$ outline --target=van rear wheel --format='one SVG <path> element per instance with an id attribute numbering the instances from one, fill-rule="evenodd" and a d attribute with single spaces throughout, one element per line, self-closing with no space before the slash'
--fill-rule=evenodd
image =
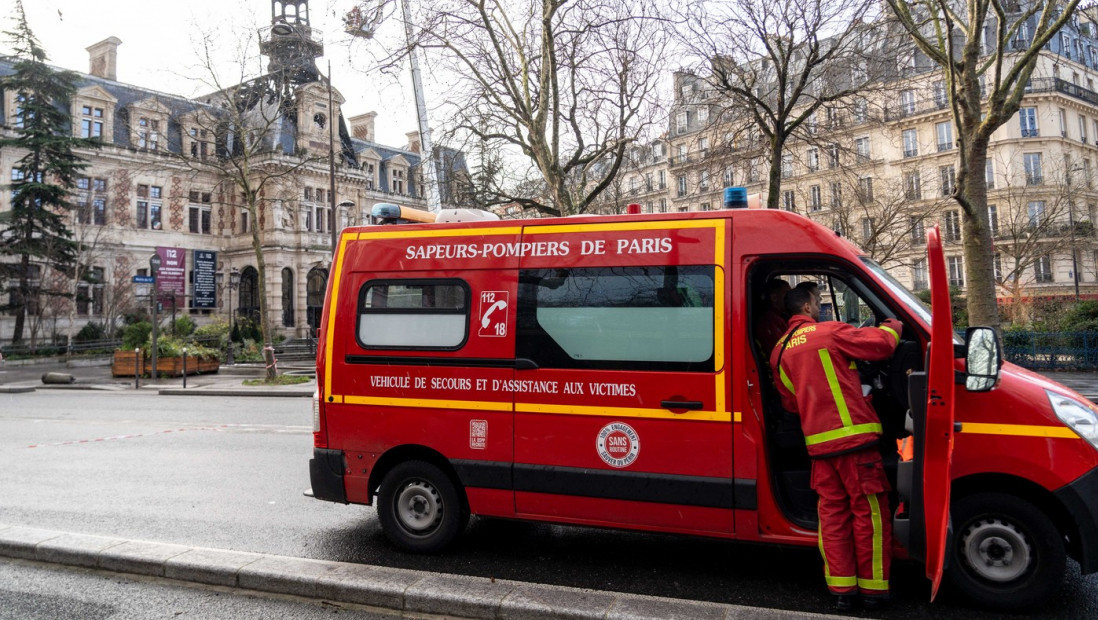
<path id="1" fill-rule="evenodd" d="M 1035 606 L 1055 594 L 1063 580 L 1066 568 L 1066 553 L 1062 535 L 1047 515 L 1028 501 L 1002 493 L 982 493 L 960 499 L 953 506 L 954 537 L 951 564 L 946 577 L 962 594 L 977 603 L 994 609 L 1013 610 Z"/>
<path id="2" fill-rule="evenodd" d="M 432 553 L 442 550 L 452 542 L 467 523 L 468 513 L 456 487 L 449 477 L 435 465 L 422 461 L 409 461 L 396 466 L 384 477 L 378 492 L 378 516 L 384 532 L 391 542 L 402 550 L 418 553 Z"/>

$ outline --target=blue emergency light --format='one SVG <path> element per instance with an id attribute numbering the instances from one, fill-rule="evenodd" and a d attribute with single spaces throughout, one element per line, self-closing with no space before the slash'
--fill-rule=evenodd
<path id="1" fill-rule="evenodd" d="M 729 209 L 747 208 L 747 189 L 744 187 L 728 187 L 724 189 L 724 208 Z"/>
<path id="2" fill-rule="evenodd" d="M 372 207 L 371 214 L 373 218 L 399 218 L 401 215 L 401 207 L 392 203 L 378 203 Z"/>

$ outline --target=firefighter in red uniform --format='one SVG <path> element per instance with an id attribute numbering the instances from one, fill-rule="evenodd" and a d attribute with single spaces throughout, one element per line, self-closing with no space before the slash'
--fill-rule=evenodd
<path id="1" fill-rule="evenodd" d="M 771 367 L 785 409 L 799 414 L 809 456 L 812 460 L 811 485 L 818 495 L 819 546 L 824 562 L 825 580 L 839 610 L 851 610 L 860 596 L 865 608 L 876 608 L 888 601 L 892 520 L 887 497 L 889 488 L 877 447 L 882 426 L 864 391 L 854 360 L 882 361 L 890 357 L 898 344 L 903 325 L 893 319 L 885 320 L 880 327 L 859 328 L 837 321 L 819 322 L 820 298 L 813 282 L 795 286 L 785 297 L 786 309 L 791 315 L 787 331 L 771 353 Z"/>

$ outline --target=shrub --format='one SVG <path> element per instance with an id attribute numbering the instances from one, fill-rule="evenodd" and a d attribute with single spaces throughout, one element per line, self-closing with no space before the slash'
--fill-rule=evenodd
<path id="1" fill-rule="evenodd" d="M 122 348 L 126 350 L 132 350 L 139 347 L 150 346 L 146 344 L 150 339 L 152 327 L 151 323 L 144 321 L 140 321 L 126 326 L 123 330 L 122 334 Z"/>
<path id="2" fill-rule="evenodd" d="M 178 337 L 186 337 L 194 333 L 196 326 L 193 320 L 190 316 L 184 314 L 174 321 L 175 325 L 174 333 Z"/>
<path id="3" fill-rule="evenodd" d="M 73 338 L 75 342 L 86 342 L 103 340 L 108 338 L 105 327 L 101 324 L 96 322 L 89 322 L 82 327 L 80 331 L 75 334 Z"/>

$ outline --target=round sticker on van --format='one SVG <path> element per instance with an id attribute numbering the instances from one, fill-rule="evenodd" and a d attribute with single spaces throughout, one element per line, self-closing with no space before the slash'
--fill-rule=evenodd
<path id="1" fill-rule="evenodd" d="M 612 467 L 621 468 L 629 466 L 637 459 L 640 448 L 639 437 L 635 430 L 627 424 L 620 422 L 613 422 L 602 428 L 598 434 L 596 445 L 598 454 L 602 460 Z"/>

